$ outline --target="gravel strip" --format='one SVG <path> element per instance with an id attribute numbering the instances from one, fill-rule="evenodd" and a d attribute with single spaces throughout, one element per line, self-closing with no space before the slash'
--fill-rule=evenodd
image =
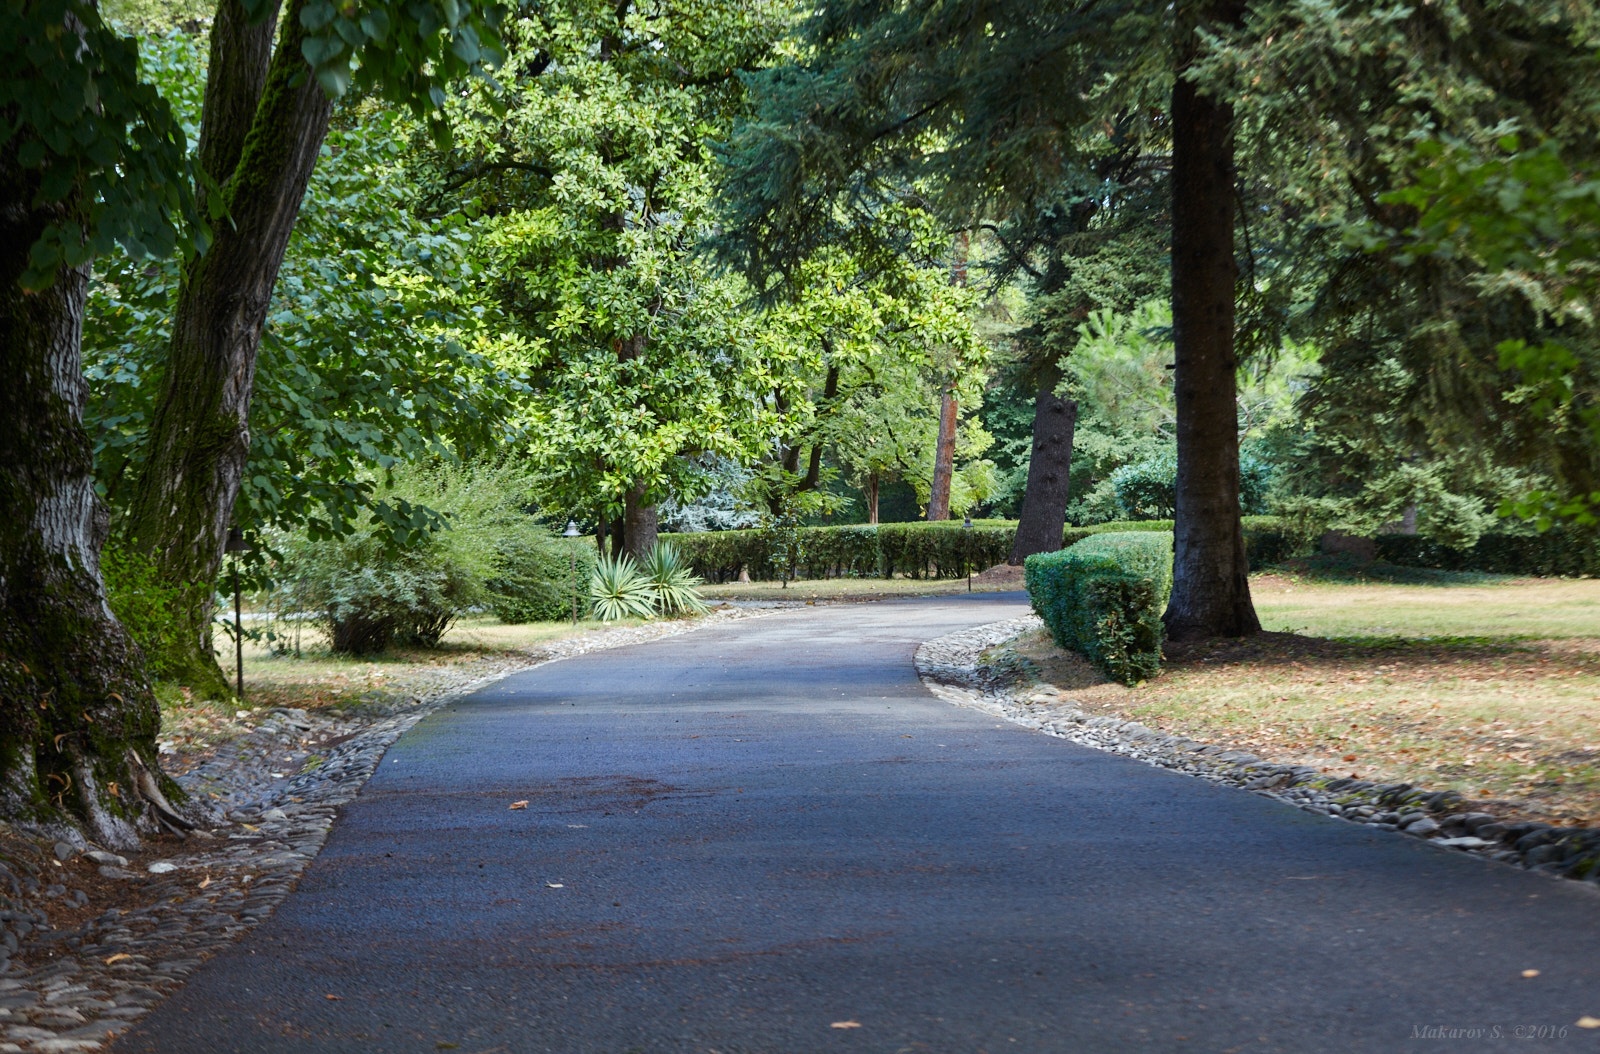
<path id="1" fill-rule="evenodd" d="M 280 709 L 178 781 L 194 794 L 209 797 L 234 825 L 192 833 L 177 854 L 134 862 L 110 852 L 15 838 L 0 859 L 0 1052 L 70 1052 L 98 1050 L 177 988 L 195 967 L 257 925 L 290 893 L 306 865 L 323 847 L 340 805 L 353 800 L 395 740 L 429 713 L 510 674 L 593 651 L 631 645 L 774 612 L 723 607 L 702 618 L 605 631 L 551 643 L 523 660 L 508 658 L 488 676 L 439 688 L 427 695 L 366 707 L 359 714 L 331 717 Z M 54 900 L 79 908 L 91 898 L 66 884 L 74 872 L 98 874 L 147 907 L 108 910 L 71 929 L 52 929 L 47 918 Z"/>
<path id="2" fill-rule="evenodd" d="M 1133 721 L 1089 715 L 1069 696 L 1042 681 L 1032 663 L 1002 645 L 1043 624 L 1033 615 L 957 632 L 920 645 L 915 659 L 919 674 L 932 693 L 958 706 L 978 710 L 1047 734 L 1265 796 L 1310 812 L 1426 840 L 1446 850 L 1471 853 L 1522 868 L 1580 881 L 1600 892 L 1600 829 L 1563 827 L 1500 819 L 1490 813 L 1471 811 L 1469 801 L 1455 791 L 1428 791 L 1410 784 L 1382 784 L 1358 779 L 1328 777 L 1312 767 L 1268 763 L 1251 754 L 1160 732 Z"/>

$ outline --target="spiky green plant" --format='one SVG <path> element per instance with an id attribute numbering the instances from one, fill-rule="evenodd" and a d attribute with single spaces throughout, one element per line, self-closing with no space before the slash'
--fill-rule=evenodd
<path id="1" fill-rule="evenodd" d="M 702 583 L 702 578 L 692 574 L 690 567 L 671 543 L 658 542 L 645 559 L 642 571 L 652 590 L 657 610 L 663 614 L 692 613 L 697 615 L 708 609 L 696 587 Z"/>
<path id="2" fill-rule="evenodd" d="M 606 621 L 628 618 L 650 618 L 655 612 L 655 593 L 648 578 L 643 575 L 629 556 L 605 557 L 596 562 L 590 586 L 594 617 Z"/>

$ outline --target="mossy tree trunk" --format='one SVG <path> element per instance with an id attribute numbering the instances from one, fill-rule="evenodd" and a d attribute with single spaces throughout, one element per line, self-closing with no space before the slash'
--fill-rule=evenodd
<path id="1" fill-rule="evenodd" d="M 1248 568 L 1241 523 L 1236 393 L 1234 211 L 1233 112 L 1229 104 L 1204 92 L 1183 74 L 1200 50 L 1199 25 L 1240 24 L 1246 8 L 1245 0 L 1208 0 L 1180 14 L 1177 78 L 1172 96 L 1173 168 L 1172 304 L 1174 328 L 1177 467 L 1173 588 L 1164 620 L 1169 638 L 1179 640 L 1245 636 L 1261 630 L 1249 593 Z"/>
<path id="2" fill-rule="evenodd" d="M 228 217 L 214 223 L 214 244 L 187 266 L 174 310 L 172 342 L 128 523 L 130 540 L 180 592 L 174 606 L 186 631 L 175 635 L 178 652 L 162 659 L 182 680 L 209 695 L 225 698 L 233 693 L 210 647 L 214 589 L 250 446 L 248 423 L 258 352 L 273 287 L 330 119 L 331 104 L 302 56 L 301 0 L 292 0 L 284 14 L 277 48 L 271 49 L 272 21 L 251 27 L 236 0 L 224 0 L 213 33 L 199 153 L 202 164 L 219 185 Z"/>
<path id="3" fill-rule="evenodd" d="M 1038 384 L 1029 468 L 1018 526 L 1008 564 L 1021 565 L 1030 554 L 1058 551 L 1061 546 L 1065 518 L 1064 511 L 1069 497 L 1071 461 L 1075 434 L 1076 402 L 1060 398 L 1054 391 L 1061 378 L 1061 370 L 1053 365 L 1042 370 Z"/>
<path id="4" fill-rule="evenodd" d="M 103 846 L 132 847 L 141 829 L 154 829 L 156 807 L 181 824 L 170 803 L 182 794 L 157 768 L 158 708 L 138 649 L 108 606 L 99 561 L 110 518 L 94 487 L 92 447 L 82 419 L 88 388 L 82 372 L 81 337 L 88 282 L 88 266 L 62 269 L 49 289 L 25 294 L 19 284 L 31 247 L 51 221 L 82 220 L 80 200 L 56 209 L 34 208 L 37 177 L 17 165 L 15 137 L 0 153 L 0 369 L 7 381 L 0 389 L 0 564 L 0 812 L 10 819 L 33 824 L 74 823 Z"/>

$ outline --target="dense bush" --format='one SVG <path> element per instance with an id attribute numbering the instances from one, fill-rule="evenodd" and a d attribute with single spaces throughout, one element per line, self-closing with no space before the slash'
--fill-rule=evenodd
<path id="1" fill-rule="evenodd" d="M 593 573 L 597 554 L 589 538 L 562 540 L 543 532 L 517 532 L 495 544 L 494 576 L 487 581 L 489 608 L 499 620 L 511 624 L 565 620 L 572 617 L 575 589 L 578 600 L 578 614 L 582 616 L 588 612 L 587 585 Z"/>
<path id="2" fill-rule="evenodd" d="M 1163 636 L 1161 618 L 1172 584 L 1172 534 L 1165 532 L 1111 532 L 1089 537 L 1060 552 L 1030 556 L 1025 563 L 1025 580 L 1032 604 L 1060 647 L 1080 653 L 1114 679 L 1130 684 L 1152 677 L 1159 669 Z"/>
<path id="3" fill-rule="evenodd" d="M 1175 511 L 1176 454 L 1171 451 L 1166 451 L 1145 460 L 1118 468 L 1109 478 L 1124 515 L 1135 520 L 1171 518 Z M 1241 508 L 1247 516 L 1265 512 L 1270 481 L 1270 465 L 1246 453 L 1239 458 Z"/>
<path id="4" fill-rule="evenodd" d="M 276 546 L 285 558 L 275 577 L 287 584 L 278 594 L 279 615 L 307 615 L 327 632 L 333 651 L 368 655 L 394 643 L 433 646 L 463 610 L 480 606 L 503 607 L 510 615 L 545 608 L 557 619 L 570 609 L 564 591 L 569 573 L 564 548 L 526 512 L 528 487 L 525 475 L 513 465 L 409 465 L 398 466 L 376 495 L 397 504 L 400 500 L 434 509 L 445 517 L 449 529 L 420 534 L 409 547 L 394 547 L 391 532 L 372 522 L 339 539 L 314 539 L 303 533 L 283 537 Z"/>
<path id="5" fill-rule="evenodd" d="M 887 578 L 898 572 L 913 578 L 943 578 L 960 577 L 971 571 L 976 572 L 1006 561 L 1010 554 L 1015 533 L 1015 524 L 1007 521 L 974 521 L 972 528 L 967 528 L 958 520 L 933 522 L 879 525 L 878 533 L 881 573 Z"/>
<path id="6" fill-rule="evenodd" d="M 1600 529 L 1562 525 L 1540 534 L 1485 533 L 1471 548 L 1459 549 L 1445 546 L 1416 535 L 1380 535 L 1376 538 L 1378 559 L 1398 565 L 1456 571 L 1473 571 L 1545 577 L 1600 577 Z"/>
<path id="7" fill-rule="evenodd" d="M 1008 560 L 1014 538 L 1016 521 L 980 520 L 968 532 L 959 520 L 801 528 L 797 579 L 891 576 L 897 572 L 912 577 L 960 577 L 968 570 L 979 571 Z M 736 578 L 743 567 L 754 581 L 779 579 L 760 531 L 726 531 L 668 535 L 697 574 L 709 581 L 724 582 Z M 1253 570 L 1294 556 L 1295 543 L 1274 517 L 1244 517 L 1245 538 Z M 1118 521 L 1063 530 L 1063 548 L 1096 534 L 1129 531 L 1172 531 L 1171 520 Z"/>

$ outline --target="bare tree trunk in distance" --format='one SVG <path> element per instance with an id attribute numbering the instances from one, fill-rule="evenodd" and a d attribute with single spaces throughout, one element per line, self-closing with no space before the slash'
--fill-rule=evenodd
<path id="1" fill-rule="evenodd" d="M 871 472 L 868 476 L 865 491 L 867 518 L 868 525 L 876 525 L 879 521 L 879 498 L 880 478 L 878 472 Z"/>
<path id="2" fill-rule="evenodd" d="M 250 447 L 248 421 L 258 352 L 273 287 L 331 116 L 331 104 L 301 54 L 301 0 L 289 0 L 276 50 L 271 49 L 272 24 L 250 26 L 237 0 L 224 0 L 214 30 L 199 152 L 202 163 L 221 186 L 229 217 L 215 224 L 212 247 L 187 265 L 175 307 L 169 356 L 130 512 L 128 530 L 133 546 L 150 557 L 166 581 L 178 587 L 177 616 L 186 624 L 175 654 L 164 657 L 184 682 L 215 698 L 233 694 L 212 652 L 210 631 L 215 584 Z"/>
<path id="3" fill-rule="evenodd" d="M 1054 389 L 1062 376 L 1059 367 L 1050 367 L 1042 372 L 1037 392 L 1031 455 L 1023 502 L 1008 564 L 1021 565 L 1029 555 L 1060 550 L 1062 544 L 1066 504 L 1069 498 L 1071 461 L 1074 442 L 1077 403 L 1056 396 Z"/>
<path id="4" fill-rule="evenodd" d="M 1179 16 L 1178 75 L 1173 94 L 1173 177 L 1172 297 L 1174 326 L 1177 463 L 1173 592 L 1164 619 L 1169 638 L 1179 641 L 1251 635 L 1261 630 L 1249 593 L 1248 567 L 1241 522 L 1237 427 L 1236 356 L 1234 345 L 1236 265 L 1234 253 L 1235 194 L 1231 106 L 1198 90 L 1183 74 L 1199 53 L 1199 24 L 1240 24 L 1247 0 L 1206 0 Z"/>
<path id="5" fill-rule="evenodd" d="M 959 413 L 955 391 L 955 383 L 953 378 L 947 383 L 941 398 L 940 421 L 927 517 L 927 521 L 940 521 L 950 519 L 949 505 L 954 466 L 955 442 Z M 970 232 L 962 231 L 955 236 L 952 257 L 951 284 L 960 288 L 966 284 Z"/>
<path id="6" fill-rule="evenodd" d="M 0 592 L 0 814 L 14 822 L 39 826 L 75 825 L 101 845 L 130 849 L 139 843 L 139 831 L 155 832 L 157 809 L 176 825 L 187 825 L 171 808 L 184 794 L 160 772 L 155 740 L 161 718 L 138 648 L 108 607 L 99 558 L 109 529 L 109 513 L 95 490 L 92 446 L 82 421 L 88 390 L 82 369 L 81 340 L 89 267 L 61 268 L 50 288 L 29 293 L 19 286 L 31 248 L 50 222 L 84 220 L 82 199 L 47 208 L 34 207 L 38 175 L 17 162 L 18 136 L 0 150 L 0 371 L 7 380 L 0 391 Z"/>
<path id="7" fill-rule="evenodd" d="M 956 433 L 959 409 L 953 380 L 947 383 L 941 399 L 939 432 L 937 440 L 934 471 L 927 514 L 927 521 L 940 521 L 950 519 L 949 507 L 950 503 Z"/>

